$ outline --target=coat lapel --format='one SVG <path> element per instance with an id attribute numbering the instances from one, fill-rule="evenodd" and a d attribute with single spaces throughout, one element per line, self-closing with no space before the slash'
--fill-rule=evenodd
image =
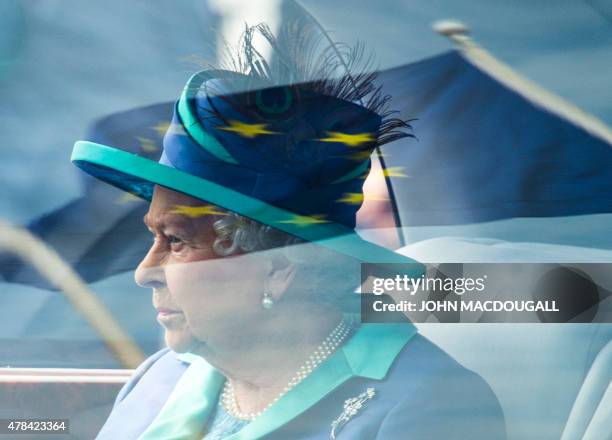
<path id="1" fill-rule="evenodd" d="M 384 378 L 394 359 L 404 346 L 416 333 L 416 329 L 412 324 L 406 323 L 399 324 L 363 324 L 353 337 L 339 350 L 322 364 L 305 379 L 268 409 L 258 418 L 233 435 L 229 436 L 226 440 L 252 440 L 259 439 L 283 426 L 313 406 L 328 394 L 348 380 L 354 377 L 363 377 L 380 380 Z"/>
<path id="2" fill-rule="evenodd" d="M 182 360 L 191 363 L 176 385 L 172 393 L 157 417 L 149 427 L 139 436 L 138 440 L 182 440 L 194 438 L 194 433 L 201 433 L 216 403 L 224 378 L 221 373 L 200 357 L 188 354 L 178 356 Z M 194 395 L 193 390 L 202 390 Z M 184 398 L 191 395 L 196 398 Z"/>

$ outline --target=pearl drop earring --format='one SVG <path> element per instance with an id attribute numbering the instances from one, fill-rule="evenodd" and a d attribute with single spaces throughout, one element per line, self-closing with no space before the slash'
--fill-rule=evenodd
<path id="1" fill-rule="evenodd" d="M 263 295 L 262 302 L 262 307 L 267 310 L 271 309 L 274 305 L 274 301 L 270 293 L 266 290 L 265 290 Z"/>

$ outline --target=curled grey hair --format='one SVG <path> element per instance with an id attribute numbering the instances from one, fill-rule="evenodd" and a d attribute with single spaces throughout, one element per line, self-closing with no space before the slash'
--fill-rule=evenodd
<path id="1" fill-rule="evenodd" d="M 244 253 L 269 250 L 279 250 L 269 255 L 273 258 L 282 259 L 297 264 L 299 270 L 294 281 L 302 291 L 307 290 L 313 299 L 334 304 L 346 311 L 353 311 L 359 305 L 354 301 L 356 296 L 351 293 L 360 281 L 360 267 L 359 262 L 352 258 L 343 256 L 292 236 L 279 230 L 234 213 L 229 212 L 212 224 L 216 237 L 213 243 L 213 249 L 216 254 L 223 257 Z"/>
<path id="2" fill-rule="evenodd" d="M 217 236 L 213 244 L 213 249 L 217 255 L 224 257 L 234 255 L 242 252 L 246 253 L 291 245 L 302 241 L 297 238 L 291 236 L 271 227 L 234 213 L 228 213 L 227 215 L 218 220 L 213 223 L 213 228 Z"/>

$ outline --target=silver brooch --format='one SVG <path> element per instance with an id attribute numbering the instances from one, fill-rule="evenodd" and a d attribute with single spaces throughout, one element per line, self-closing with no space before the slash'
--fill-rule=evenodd
<path id="1" fill-rule="evenodd" d="M 332 422 L 331 427 L 330 439 L 335 440 L 337 434 L 363 407 L 366 402 L 374 397 L 375 393 L 375 388 L 367 388 L 365 392 L 361 393 L 359 396 L 350 398 L 346 400 L 345 399 L 343 412 Z"/>

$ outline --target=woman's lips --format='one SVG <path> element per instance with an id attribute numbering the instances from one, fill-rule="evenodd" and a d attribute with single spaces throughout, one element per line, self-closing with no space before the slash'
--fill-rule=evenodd
<path id="1" fill-rule="evenodd" d="M 158 313 L 163 315 L 166 314 L 181 313 L 180 311 L 171 309 L 163 308 L 158 308 L 156 309 Z"/>
<path id="2" fill-rule="evenodd" d="M 158 313 L 157 318 L 159 320 L 167 320 L 172 319 L 181 315 L 182 315 L 182 312 L 178 310 L 163 308 L 158 308 L 156 309 Z"/>

